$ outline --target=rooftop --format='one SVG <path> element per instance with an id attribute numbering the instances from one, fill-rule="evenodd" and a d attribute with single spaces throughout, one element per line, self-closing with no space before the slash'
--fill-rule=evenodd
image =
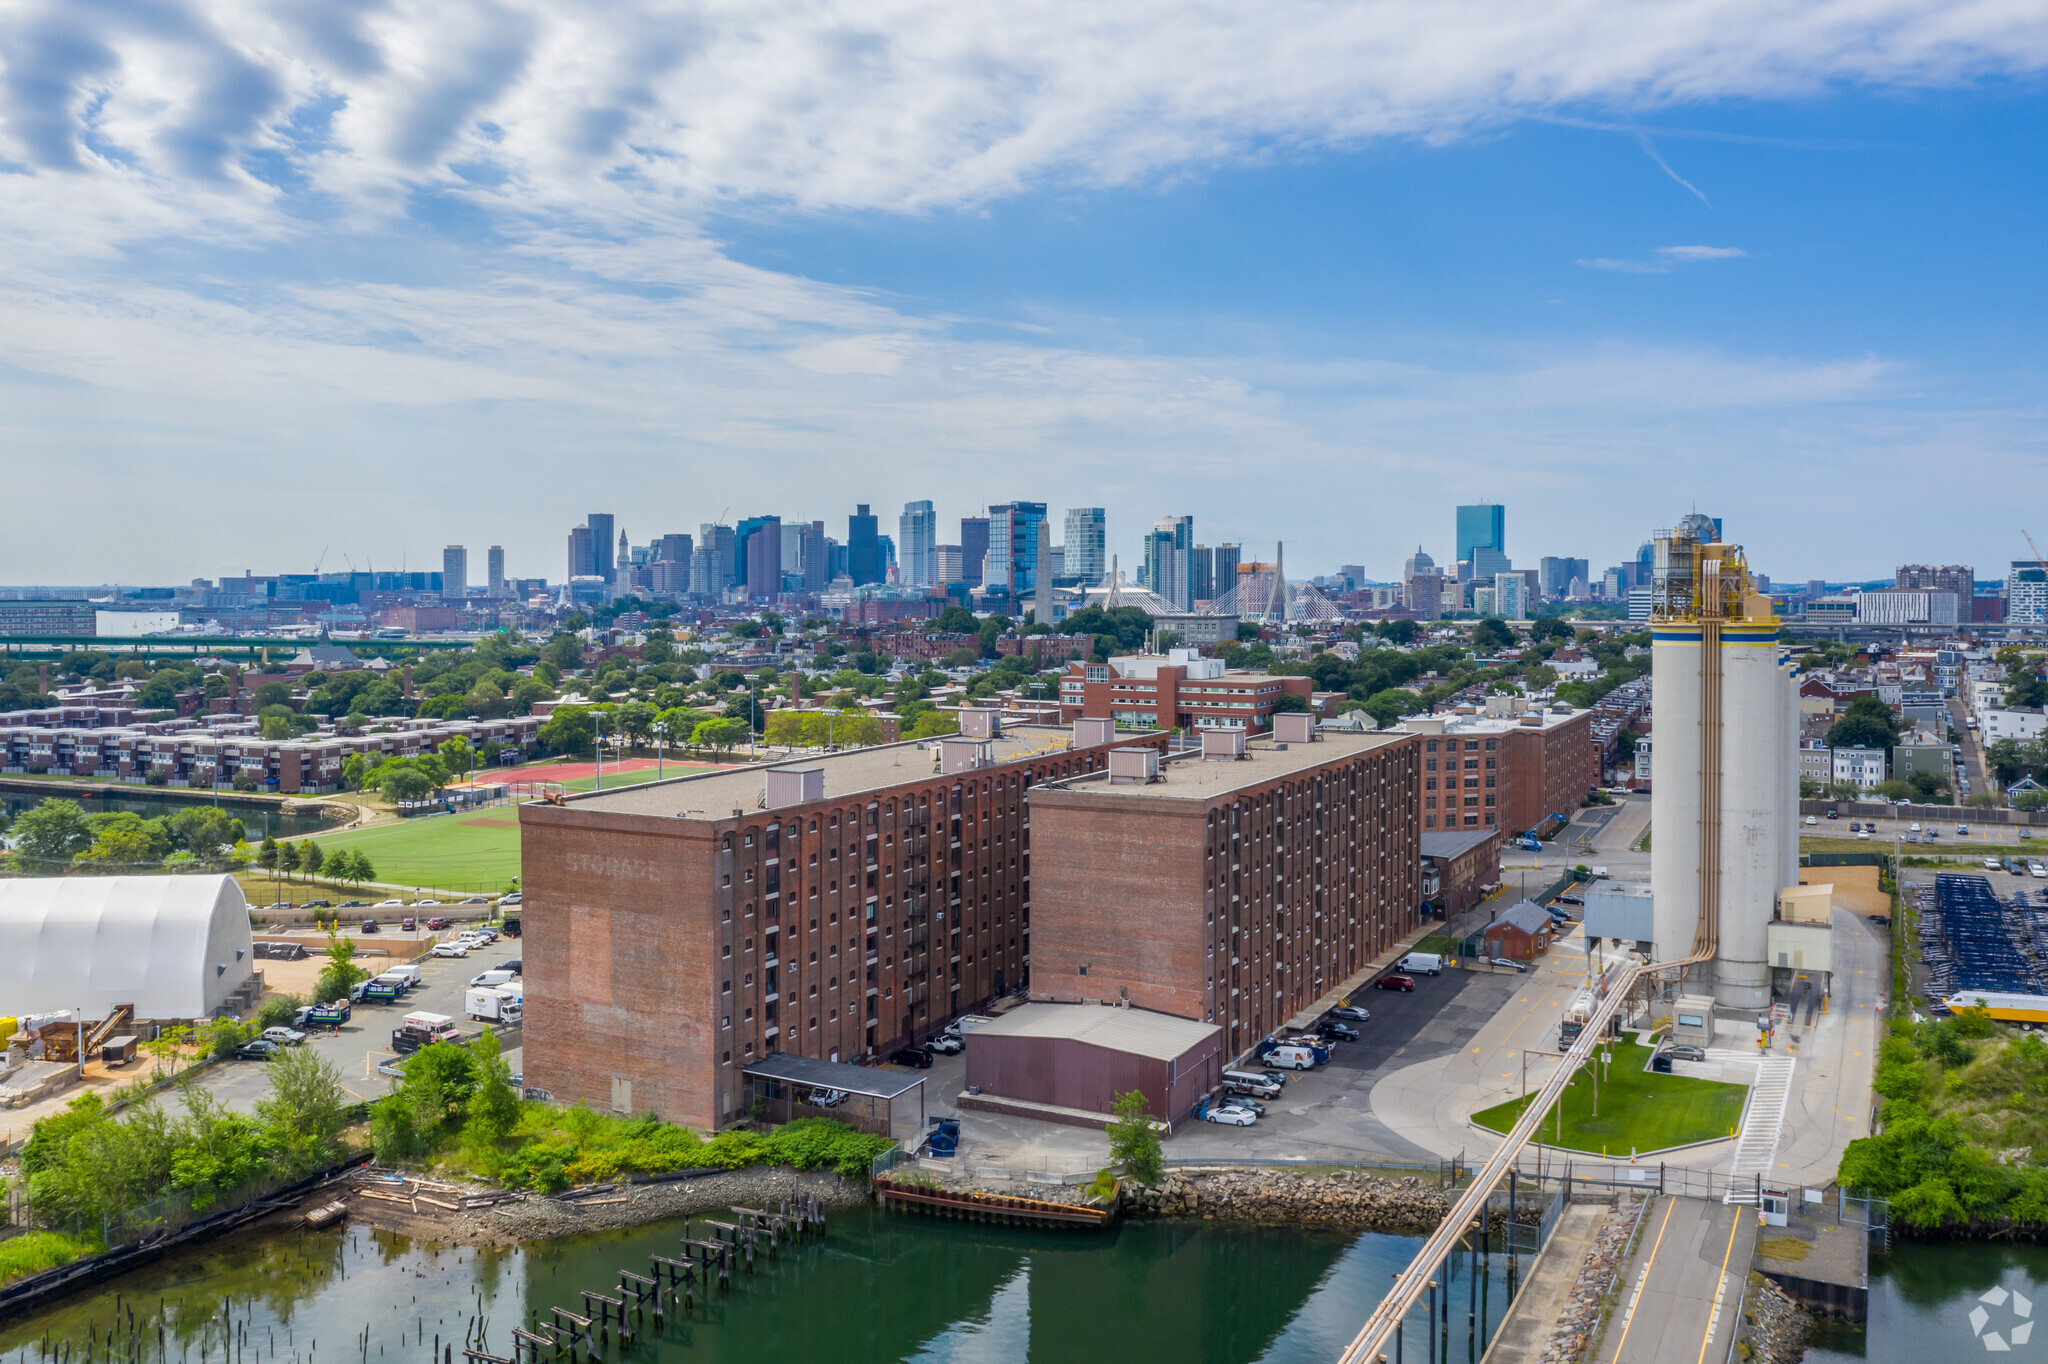
<path id="1" fill-rule="evenodd" d="M 1498 829 L 1447 832 L 1426 832 L 1420 835 L 1420 853 L 1426 857 L 1453 859 L 1501 835 Z"/>
<path id="2" fill-rule="evenodd" d="M 1206 800 L 1268 782 L 1409 738 L 1400 732 L 1355 733 L 1320 729 L 1314 742 L 1282 744 L 1266 739 L 1247 741 L 1243 758 L 1205 758 L 1193 751 L 1160 761 L 1157 780 L 1111 784 L 1105 771 L 1043 784 L 1036 792 L 1039 796 L 1060 790 L 1139 799 Z"/>
<path id="3" fill-rule="evenodd" d="M 1017 1036 L 1068 1039 L 1164 1061 L 1182 1056 L 1222 1029 L 1218 1026 L 1142 1009 L 1074 1004 L 1035 1003 L 1024 1005 L 974 1030 L 974 1037 Z"/>
<path id="4" fill-rule="evenodd" d="M 773 768 L 815 768 L 823 771 L 824 799 L 829 801 L 927 779 L 937 774 L 941 741 L 934 739 L 859 748 L 834 753 L 798 756 L 778 763 L 763 763 L 568 797 L 573 807 L 607 813 L 707 819 L 730 819 L 734 810 L 751 811 L 765 808 L 767 771 Z M 998 764 L 1072 748 L 1070 729 L 1013 725 L 992 741 L 992 755 Z"/>

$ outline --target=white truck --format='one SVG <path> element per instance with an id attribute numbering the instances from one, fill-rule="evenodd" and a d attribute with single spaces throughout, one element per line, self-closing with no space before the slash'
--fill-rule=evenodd
<path id="1" fill-rule="evenodd" d="M 465 991 L 464 1011 L 471 1020 L 507 1024 L 520 1023 L 523 1010 L 523 1000 L 519 992 L 501 987 L 483 987 Z"/>

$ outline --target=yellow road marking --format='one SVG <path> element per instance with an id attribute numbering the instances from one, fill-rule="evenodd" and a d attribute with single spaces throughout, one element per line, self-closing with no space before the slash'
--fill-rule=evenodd
<path id="1" fill-rule="evenodd" d="M 1745 1214 L 1741 1205 L 1736 1205 L 1736 1215 L 1732 1220 L 1730 1237 L 1724 1256 L 1712 1310 L 1696 1364 L 1703 1364 L 1708 1346 L 1711 1342 L 1724 1300 L 1727 1281 L 1727 1269 L 1732 1253 L 1733 1242 L 1742 1224 L 1742 1219 Z"/>
<path id="2" fill-rule="evenodd" d="M 1620 1364 L 1623 1349 L 1636 1310 L 1647 1282 L 1650 1271 L 1661 1245 L 1665 1230 L 1676 1205 L 1676 1199 L 1670 1199 L 1651 1251 L 1639 1275 L 1635 1290 L 1624 1317 L 1622 1330 L 1616 1346 L 1614 1357 L 1616 1364 Z"/>

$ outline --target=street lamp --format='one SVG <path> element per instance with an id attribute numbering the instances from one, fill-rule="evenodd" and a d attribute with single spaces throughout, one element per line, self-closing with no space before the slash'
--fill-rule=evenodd
<path id="1" fill-rule="evenodd" d="M 602 712 L 594 710 L 591 713 L 593 719 L 594 729 L 593 751 L 596 768 L 594 790 L 602 791 Z"/>
<path id="2" fill-rule="evenodd" d="M 665 769 L 663 752 L 668 726 L 665 721 L 658 721 L 652 726 L 657 742 L 658 780 L 662 779 Z"/>
<path id="3" fill-rule="evenodd" d="M 843 712 L 837 708 L 821 708 L 820 712 L 828 717 L 828 743 L 827 748 L 828 752 L 834 751 L 833 735 L 837 716 Z"/>
<path id="4" fill-rule="evenodd" d="M 756 758 L 756 733 L 758 722 L 756 694 L 756 678 L 749 674 L 747 681 L 750 697 L 750 762 Z"/>

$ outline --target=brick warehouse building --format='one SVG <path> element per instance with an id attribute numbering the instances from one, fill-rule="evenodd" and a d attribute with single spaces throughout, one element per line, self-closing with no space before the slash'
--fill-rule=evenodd
<path id="1" fill-rule="evenodd" d="M 1065 722 L 1084 717 L 1114 720 L 1115 724 L 1195 731 L 1214 728 L 1260 733 L 1269 729 L 1282 696 L 1297 695 L 1306 706 L 1314 700 L 1314 681 L 1310 678 L 1227 670 L 1220 660 L 1202 658 L 1194 650 L 1174 649 L 1167 655 L 1119 656 L 1104 664 L 1071 663 L 1060 684 L 1061 715 Z"/>
<path id="2" fill-rule="evenodd" d="M 1457 714 L 1408 718 L 1401 729 L 1423 737 L 1421 807 L 1423 831 L 1497 829 L 1511 837 L 1545 825 L 1555 813 L 1568 819 L 1599 781 L 1599 750 L 1593 739 L 1592 712 L 1560 706 L 1508 715 Z"/>
<path id="3" fill-rule="evenodd" d="M 1025 793 L 1036 784 L 1103 768 L 1116 745 L 1164 746 L 1164 735 L 1114 737 L 1108 725 L 1083 723 L 1074 732 L 1038 729 L 849 750 L 772 768 L 736 769 L 523 806 L 526 1083 L 568 1101 L 711 1128 L 732 1121 L 740 1106 L 741 1068 L 773 1049 L 832 1061 L 878 1055 L 936 1032 L 950 1018 L 1024 984 L 1031 956 L 1032 840 Z"/>
<path id="4" fill-rule="evenodd" d="M 1420 739 L 1402 734 L 1321 732 L 1311 743 L 1301 741 L 1309 716 L 1277 716 L 1286 743 L 1211 732 L 1202 751 L 1158 761 L 1154 772 L 1118 773 L 1150 761 L 1145 754 L 1117 755 L 1108 771 L 1051 783 L 1032 792 L 1039 915 L 1033 953 L 1032 999 L 1053 1002 L 1117 1001 L 1226 1027 L 1224 1055 L 1235 1056 L 1340 990 L 1357 987 L 1371 958 L 1420 921 Z"/>

